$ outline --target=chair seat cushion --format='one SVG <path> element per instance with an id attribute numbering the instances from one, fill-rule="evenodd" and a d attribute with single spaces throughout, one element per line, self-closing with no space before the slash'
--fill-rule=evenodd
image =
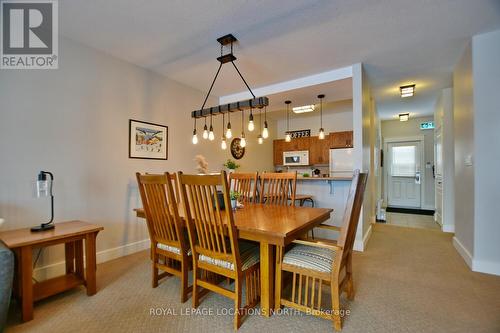
<path id="1" fill-rule="evenodd" d="M 331 272 L 336 253 L 334 250 L 300 244 L 296 244 L 292 249 L 285 253 L 283 259 L 283 263 L 303 268 L 327 273 Z"/>
<path id="2" fill-rule="evenodd" d="M 161 243 L 157 243 L 157 248 L 170 252 L 180 255 L 181 255 L 181 249 L 177 247 L 168 245 Z M 189 256 L 192 255 L 192 252 L 190 248 L 189 248 L 187 252 L 188 257 Z"/>
<path id="3" fill-rule="evenodd" d="M 259 247 L 247 242 L 239 242 L 240 257 L 240 261 L 242 265 L 242 271 L 244 271 L 256 264 L 260 262 L 260 252 Z M 231 270 L 235 270 L 234 264 L 225 260 L 217 259 L 207 256 L 200 254 L 198 259 L 203 262 Z"/>

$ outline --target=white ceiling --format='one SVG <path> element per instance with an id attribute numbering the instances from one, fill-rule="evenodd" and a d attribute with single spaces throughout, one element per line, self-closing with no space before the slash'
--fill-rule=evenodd
<path id="1" fill-rule="evenodd" d="M 373 1 L 351 0 L 289 0 L 285 2 L 276 0 L 214 0 L 210 1 L 188 0 L 85 0 L 65 0 L 59 2 L 61 33 L 70 38 L 143 67 L 151 69 L 199 90 L 207 91 L 218 65 L 215 59 L 220 54 L 220 47 L 215 38 L 231 32 L 240 40 L 235 46 L 238 66 L 251 87 L 257 87 L 318 73 L 363 61 L 373 85 L 380 115 L 384 120 L 399 112 L 409 111 L 422 116 L 434 101 L 438 89 L 450 86 L 452 69 L 469 38 L 478 33 L 500 29 L 500 0 L 387 0 Z M 216 97 L 242 91 L 246 88 L 231 66 L 227 65 L 222 70 L 213 92 Z M 409 82 L 417 82 L 417 96 L 403 103 L 398 95 L 397 86 Z"/>

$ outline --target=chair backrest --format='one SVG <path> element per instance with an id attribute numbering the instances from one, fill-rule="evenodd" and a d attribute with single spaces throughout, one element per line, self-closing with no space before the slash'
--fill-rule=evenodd
<path id="1" fill-rule="evenodd" d="M 364 194 L 368 175 L 366 173 L 362 173 L 358 170 L 355 170 L 353 176 L 345 210 L 339 238 L 337 244 L 343 248 L 343 256 L 342 260 L 352 251 L 358 223 L 363 202 Z"/>
<path id="2" fill-rule="evenodd" d="M 178 172 L 178 178 L 182 200 L 185 211 L 185 219 L 187 223 L 193 258 L 196 262 L 199 254 L 207 256 L 215 259 L 224 260 L 234 264 L 236 270 L 241 269 L 237 237 L 237 232 L 232 211 L 226 172 L 222 171 L 220 175 L 189 175 Z M 222 210 L 218 198 L 218 187 L 222 189 L 225 209 Z M 226 235 L 229 239 L 229 245 L 226 240 Z"/>
<path id="3" fill-rule="evenodd" d="M 260 201 L 261 203 L 277 205 L 287 205 L 290 203 L 291 207 L 295 205 L 295 200 L 297 172 L 281 173 L 269 173 L 265 172 L 260 175 L 261 180 L 260 191 Z"/>
<path id="4" fill-rule="evenodd" d="M 177 177 L 176 173 L 163 173 L 168 176 L 168 178 L 171 182 L 174 190 L 175 200 L 179 205 L 180 201 L 180 197 L 179 186 L 177 181 Z M 145 173 L 147 175 L 155 175 L 155 174 Z M 157 174 L 158 175 L 163 175 L 161 174 Z"/>
<path id="5" fill-rule="evenodd" d="M 137 180 L 143 206 L 145 213 L 150 238 L 153 243 L 160 243 L 184 249 L 189 245 L 185 243 L 182 231 L 179 220 L 178 208 L 174 193 L 172 178 L 169 173 L 162 174 L 147 174 L 143 175 L 136 173 Z"/>
<path id="6" fill-rule="evenodd" d="M 257 201 L 256 197 L 256 193 L 258 178 L 258 173 L 236 173 L 234 172 L 229 174 L 230 186 L 229 185 L 230 190 L 238 192 L 240 195 L 240 201 L 244 203 L 253 202 Z"/>

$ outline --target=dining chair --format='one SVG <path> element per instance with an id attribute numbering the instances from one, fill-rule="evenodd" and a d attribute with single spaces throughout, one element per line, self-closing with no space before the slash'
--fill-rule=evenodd
<path id="1" fill-rule="evenodd" d="M 229 186 L 230 190 L 238 192 L 240 195 L 240 201 L 245 204 L 245 203 L 256 202 L 257 196 L 258 172 L 252 173 L 236 173 L 234 172 L 229 174 Z"/>
<path id="2" fill-rule="evenodd" d="M 192 290 L 192 286 L 188 286 L 188 272 L 192 267 L 192 253 L 189 246 L 189 242 L 182 228 L 182 221 L 179 216 L 177 200 L 175 199 L 173 177 L 168 172 L 162 175 L 144 174 L 136 173 L 137 181 L 144 210 L 151 243 L 152 275 L 152 287 L 156 288 L 160 279 L 167 276 L 173 275 L 181 277 L 181 302 L 186 302 L 189 294 Z M 161 269 L 163 273 L 159 273 Z"/>
<path id="3" fill-rule="evenodd" d="M 246 242 L 238 243 L 238 235 L 231 206 L 227 174 L 223 171 L 220 175 L 189 175 L 179 172 L 178 176 L 191 247 L 193 254 L 193 293 L 192 300 L 194 309 L 198 307 L 200 297 L 210 290 L 234 300 L 234 308 L 235 312 L 234 325 L 235 331 L 240 327 L 243 314 L 250 308 L 254 307 L 260 299 L 259 265 L 260 261 L 259 247 Z M 205 273 L 213 273 L 234 280 L 234 291 L 220 285 Z M 243 279 L 246 284 L 246 305 L 242 308 L 242 289 Z M 218 188 L 222 188 L 224 208 L 222 210 L 222 202 L 219 201 Z"/>
<path id="4" fill-rule="evenodd" d="M 297 174 L 296 172 L 280 173 L 273 173 L 263 172 L 260 177 L 261 180 L 260 185 L 260 203 L 267 204 L 287 206 L 288 205 L 295 206 L 295 199 Z"/>
<path id="5" fill-rule="evenodd" d="M 336 244 L 310 239 L 302 239 L 293 241 L 294 246 L 284 254 L 283 247 L 277 247 L 276 262 L 275 297 L 276 309 L 283 305 L 289 307 L 333 321 L 334 330 L 342 330 L 342 311 L 340 307 L 340 295 L 345 291 L 349 300 L 354 300 L 354 289 L 352 273 L 352 252 L 366 184 L 367 174 L 355 170 L 347 201 L 343 222 L 338 240 Z M 332 308 L 325 311 L 322 307 L 322 293 L 324 285 L 330 285 Z M 282 278 L 285 273 L 292 276 L 292 282 L 290 294 L 283 298 L 282 291 Z"/>

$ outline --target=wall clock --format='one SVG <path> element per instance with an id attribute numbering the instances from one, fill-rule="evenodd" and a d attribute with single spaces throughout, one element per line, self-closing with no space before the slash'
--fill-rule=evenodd
<path id="1" fill-rule="evenodd" d="M 240 142 L 240 138 L 234 138 L 231 142 L 230 148 L 232 156 L 236 159 L 240 159 L 244 156 L 245 152 L 245 147 L 241 147 Z"/>

